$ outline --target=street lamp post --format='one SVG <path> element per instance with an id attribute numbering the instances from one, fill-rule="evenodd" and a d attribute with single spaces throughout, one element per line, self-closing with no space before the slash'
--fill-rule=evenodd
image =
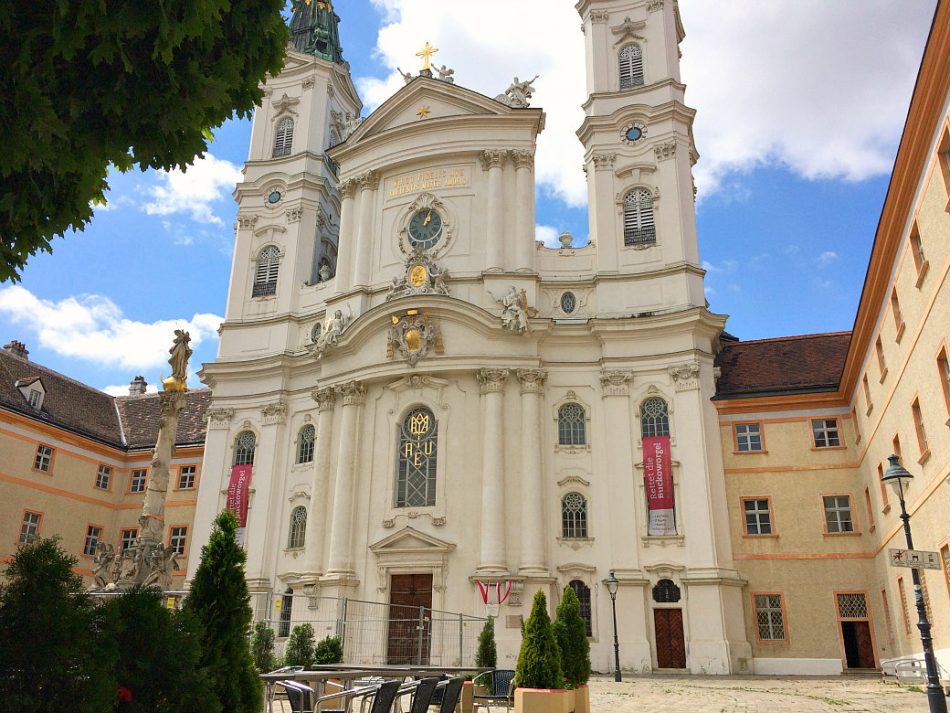
<path id="1" fill-rule="evenodd" d="M 911 568 L 918 618 L 918 626 L 923 649 L 927 675 L 927 694 L 930 713 L 947 713 L 946 697 L 940 684 L 934 654 L 931 633 L 931 625 L 928 619 L 922 595 L 919 569 Z M 910 516 L 906 510 L 904 494 L 905 485 L 913 476 L 901 465 L 899 456 L 892 455 L 888 457 L 890 463 L 882 479 L 893 487 L 899 499 L 907 549 L 914 550 L 910 524 Z"/>
<path id="2" fill-rule="evenodd" d="M 614 678 L 615 682 L 621 682 L 621 675 L 619 653 L 619 646 L 617 622 L 616 607 L 616 597 L 620 580 L 617 579 L 613 570 L 611 570 L 608 577 L 604 582 L 610 595 L 612 604 L 613 625 L 615 660 L 615 674 Z"/>

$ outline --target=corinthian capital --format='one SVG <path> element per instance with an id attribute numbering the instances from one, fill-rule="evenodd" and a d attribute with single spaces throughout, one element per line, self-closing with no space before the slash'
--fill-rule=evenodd
<path id="1" fill-rule="evenodd" d="M 545 381 L 547 376 L 547 371 L 540 369 L 517 369 L 516 374 L 521 386 L 521 394 L 536 393 L 541 393 Z"/>
<path id="2" fill-rule="evenodd" d="M 312 391 L 311 396 L 316 403 L 320 412 L 329 411 L 334 408 L 336 397 L 336 391 L 331 387 L 325 387 Z"/>
<path id="3" fill-rule="evenodd" d="M 592 156 L 592 160 L 595 166 L 595 169 L 609 169 L 613 168 L 616 158 L 616 154 L 611 153 L 609 154 L 596 154 Z"/>
<path id="4" fill-rule="evenodd" d="M 591 22 L 594 23 L 606 23 L 609 18 L 609 12 L 606 10 L 591 10 L 590 14 Z"/>
<path id="5" fill-rule="evenodd" d="M 531 169 L 534 165 L 535 152 L 532 150 L 514 150 L 509 153 L 517 169 Z"/>
<path id="6" fill-rule="evenodd" d="M 352 178 L 342 182 L 339 185 L 339 190 L 343 198 L 354 198 L 359 184 L 359 179 Z"/>
<path id="7" fill-rule="evenodd" d="M 358 177 L 363 190 L 371 190 L 375 191 L 378 187 L 380 180 L 380 176 L 378 172 L 374 171 L 370 171 Z"/>
<path id="8" fill-rule="evenodd" d="M 480 392 L 483 394 L 502 392 L 509 374 L 509 369 L 483 369 L 476 372 L 476 377 L 480 385 Z"/>
<path id="9" fill-rule="evenodd" d="M 356 381 L 352 381 L 336 387 L 337 393 L 342 396 L 343 406 L 357 405 L 362 405 L 366 391 L 365 385 L 361 382 Z"/>
<path id="10" fill-rule="evenodd" d="M 481 152 L 480 157 L 483 167 L 486 170 L 496 167 L 501 167 L 505 159 L 507 152 L 503 150 L 486 150 Z"/>

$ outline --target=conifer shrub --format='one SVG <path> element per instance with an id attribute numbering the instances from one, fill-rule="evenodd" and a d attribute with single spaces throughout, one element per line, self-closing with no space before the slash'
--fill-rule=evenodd
<path id="1" fill-rule="evenodd" d="M 208 692 L 227 713 L 259 713 L 263 705 L 263 684 L 254 665 L 249 639 L 252 616 L 250 597 L 245 578 L 245 553 L 236 540 L 238 522 L 236 516 L 229 511 L 224 511 L 216 517 L 208 544 L 202 547 L 201 561 L 196 571 L 184 608 L 202 623 L 202 653 L 200 665 L 208 670 L 210 681 Z"/>
<path id="2" fill-rule="evenodd" d="M 494 617 L 488 617 L 479 636 L 475 660 L 476 666 L 480 668 L 495 668 L 497 664 L 497 653 L 494 632 Z"/>
<path id="3" fill-rule="evenodd" d="M 575 688 L 586 683 L 589 679 L 591 672 L 591 665 L 589 651 L 589 643 L 586 633 L 586 623 L 580 612 L 580 601 L 571 586 L 566 586 L 560 603 L 557 610 L 553 629 L 560 653 L 560 658 L 565 681 L 570 687 Z"/>
<path id="4" fill-rule="evenodd" d="M 277 668 L 274 652 L 275 648 L 275 633 L 269 624 L 265 621 L 261 620 L 256 623 L 254 629 L 251 642 L 252 655 L 257 669 L 261 672 L 268 672 Z"/>
<path id="5" fill-rule="evenodd" d="M 531 612 L 524 626 L 524 635 L 516 666 L 515 685 L 522 688 L 557 689 L 562 688 L 564 684 L 559 651 L 547 610 L 546 598 L 541 590 L 535 594 Z"/>
<path id="6" fill-rule="evenodd" d="M 343 644 L 341 638 L 334 636 L 329 636 L 317 643 L 314 652 L 313 662 L 315 665 L 343 663 Z"/>
<path id="7" fill-rule="evenodd" d="M 314 661 L 315 647 L 315 636 L 313 627 L 308 622 L 293 627 L 287 642 L 284 658 L 284 666 L 301 666 L 307 669 L 311 668 Z"/>
<path id="8" fill-rule="evenodd" d="M 113 672 L 118 653 L 106 630 L 104 613 L 83 590 L 82 579 L 71 570 L 78 561 L 62 549 L 58 539 L 40 539 L 19 548 L 4 570 L 0 586 L 0 709 L 20 713 L 46 713 L 50 711 L 69 711 L 73 713 L 99 713 L 113 709 L 118 689 Z"/>

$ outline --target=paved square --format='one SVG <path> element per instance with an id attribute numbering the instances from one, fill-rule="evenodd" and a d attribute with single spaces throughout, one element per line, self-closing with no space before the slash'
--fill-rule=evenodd
<path id="1" fill-rule="evenodd" d="M 925 693 L 882 683 L 874 677 L 792 678 L 744 677 L 651 676 L 626 678 L 622 683 L 615 683 L 611 678 L 599 677 L 591 680 L 591 710 L 600 713 L 823 713 L 831 712 L 906 713 L 926 713 L 928 709 Z"/>

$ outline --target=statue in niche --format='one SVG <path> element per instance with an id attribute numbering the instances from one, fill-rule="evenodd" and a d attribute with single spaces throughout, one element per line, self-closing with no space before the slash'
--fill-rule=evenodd
<path id="1" fill-rule="evenodd" d="M 517 75 L 504 94 L 499 95 L 494 99 L 512 108 L 528 108 L 534 91 L 533 83 L 541 76 L 537 74 L 532 80 L 520 81 Z"/>

